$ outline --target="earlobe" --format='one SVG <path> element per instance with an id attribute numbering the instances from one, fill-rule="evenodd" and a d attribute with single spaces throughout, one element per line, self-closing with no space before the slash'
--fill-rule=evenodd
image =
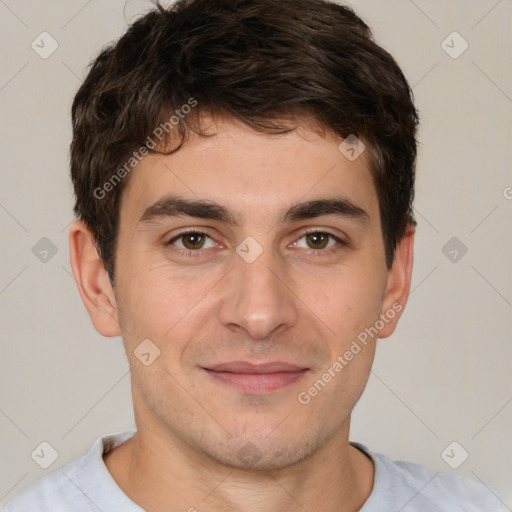
<path id="1" fill-rule="evenodd" d="M 69 234 L 70 258 L 73 274 L 82 300 L 91 318 L 93 324 L 97 331 L 104 336 L 109 337 L 121 336 L 120 328 L 118 320 L 117 306 L 113 289 L 103 263 L 96 250 L 94 237 L 84 222 L 78 220 L 72 224 Z"/>
<path id="2" fill-rule="evenodd" d="M 397 245 L 394 258 L 393 264 L 388 273 L 387 284 L 382 306 L 382 313 L 381 317 L 384 322 L 384 326 L 380 331 L 378 337 L 383 338 L 389 337 L 394 331 L 407 302 L 410 289 L 412 274 L 414 246 L 415 226 L 408 227 L 405 235 Z"/>

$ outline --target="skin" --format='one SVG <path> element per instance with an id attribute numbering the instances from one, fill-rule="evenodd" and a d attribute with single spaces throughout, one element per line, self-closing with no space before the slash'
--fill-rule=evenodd
<path id="1" fill-rule="evenodd" d="M 353 340 L 395 304 L 406 305 L 411 280 L 414 231 L 412 226 L 397 247 L 392 268 L 386 269 L 377 195 L 369 171 L 368 150 L 352 163 L 338 150 L 340 139 L 320 133 L 306 123 L 283 135 L 260 134 L 230 119 L 209 119 L 214 137 L 192 136 L 182 149 L 171 155 L 150 155 L 133 170 L 122 196 L 114 289 L 95 249 L 92 234 L 80 220 L 70 227 L 71 266 L 83 301 L 98 332 L 107 337 L 122 336 L 130 365 L 133 402 L 138 432 L 135 437 L 103 457 L 107 467 L 122 491 L 148 512 L 175 510 L 242 511 L 290 511 L 315 510 L 345 512 L 358 510 L 372 491 L 374 472 L 372 461 L 349 443 L 350 414 L 367 383 L 378 339 L 391 336 L 402 312 L 397 312 L 352 360 L 305 406 L 296 398 L 323 375 L 328 367 L 349 349 Z M 245 391 L 214 379 L 202 368 L 229 361 L 288 362 L 308 369 L 294 382 L 274 391 Z M 186 216 L 159 218 L 149 222 L 138 222 L 148 207 L 169 194 L 191 200 L 211 200 L 223 205 L 239 224 Z M 368 212 L 367 221 L 332 214 L 282 223 L 283 214 L 293 205 L 305 201 L 343 197 Z M 133 353 L 145 338 L 159 348 L 161 354 L 147 367 Z M 249 236 L 264 250 L 254 262 L 248 264 L 235 250 Z M 331 234 L 345 241 L 346 246 L 327 236 L 327 247 L 304 235 L 306 230 Z M 196 250 L 197 238 L 177 238 L 187 227 L 208 233 Z"/>

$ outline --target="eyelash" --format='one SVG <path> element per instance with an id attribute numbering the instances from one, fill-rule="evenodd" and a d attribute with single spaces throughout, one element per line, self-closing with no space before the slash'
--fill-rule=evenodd
<path id="1" fill-rule="evenodd" d="M 316 233 L 317 234 L 325 234 L 337 242 L 338 246 L 336 245 L 327 249 L 301 249 L 311 251 L 311 257 L 315 257 L 329 255 L 336 253 L 340 248 L 339 246 L 346 247 L 348 244 L 337 236 L 327 231 L 316 229 L 312 229 L 301 234 L 297 241 L 310 234 Z M 171 239 L 165 244 L 166 246 L 171 245 L 176 241 L 189 234 L 196 234 L 205 236 L 212 238 L 209 234 L 199 229 L 194 229 L 192 228 L 180 233 Z M 191 250 L 176 248 L 177 251 L 186 257 L 201 257 L 206 249 Z"/>

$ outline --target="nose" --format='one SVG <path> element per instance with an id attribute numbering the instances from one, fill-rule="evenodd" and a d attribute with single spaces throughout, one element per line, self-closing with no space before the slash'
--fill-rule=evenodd
<path id="1" fill-rule="evenodd" d="M 264 251 L 255 262 L 248 263 L 235 254 L 235 266 L 227 276 L 223 288 L 223 295 L 219 311 L 220 323 L 234 331 L 244 331 L 245 335 L 255 340 L 263 340 L 281 329 L 292 326 L 297 322 L 298 314 L 297 306 L 292 289 L 292 284 L 285 265 L 278 257 L 273 255 L 271 251 Z"/>

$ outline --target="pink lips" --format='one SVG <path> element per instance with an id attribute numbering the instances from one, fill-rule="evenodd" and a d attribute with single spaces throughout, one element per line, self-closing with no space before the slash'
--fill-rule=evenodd
<path id="1" fill-rule="evenodd" d="M 203 368 L 211 377 L 221 382 L 235 387 L 247 393 L 266 393 L 274 391 L 284 387 L 300 379 L 309 369 L 281 362 L 272 362 L 258 365 L 240 361 L 232 362 L 219 364 L 208 368 Z"/>

